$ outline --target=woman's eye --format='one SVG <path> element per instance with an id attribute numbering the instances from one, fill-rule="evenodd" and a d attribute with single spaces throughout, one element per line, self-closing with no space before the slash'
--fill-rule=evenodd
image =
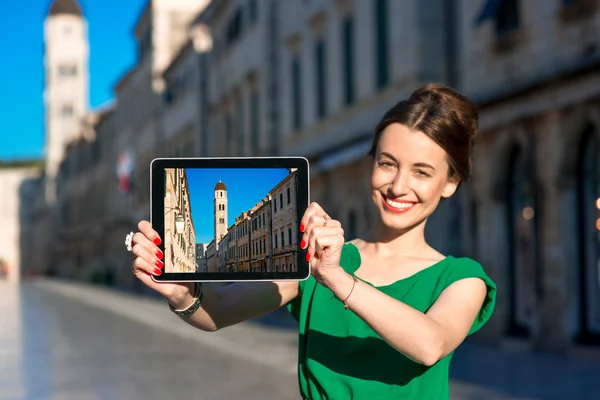
<path id="1" fill-rule="evenodd" d="M 418 170 L 416 171 L 418 175 L 426 177 L 430 177 L 430 174 L 422 170 Z"/>
<path id="2" fill-rule="evenodd" d="M 394 164 L 391 163 L 386 161 L 380 161 L 379 164 L 379 166 L 383 167 L 390 168 L 394 167 Z"/>

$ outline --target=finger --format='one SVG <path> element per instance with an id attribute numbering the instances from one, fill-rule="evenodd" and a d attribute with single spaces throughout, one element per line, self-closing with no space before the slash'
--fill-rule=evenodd
<path id="1" fill-rule="evenodd" d="M 161 241 L 161 240 L 157 232 L 153 229 L 151 223 L 145 220 L 143 220 L 138 223 L 138 228 L 142 234 L 143 233 L 150 241 L 157 245 L 160 245 Z"/>
<path id="2" fill-rule="evenodd" d="M 307 249 L 311 244 L 311 236 L 313 235 L 312 231 L 318 227 L 330 227 L 334 228 L 341 227 L 341 223 L 339 221 L 331 219 L 327 219 L 322 215 L 315 214 L 310 217 L 300 243 L 300 249 Z M 314 241 L 312 243 L 314 246 Z"/>
<path id="3" fill-rule="evenodd" d="M 307 261 L 315 257 L 315 255 L 319 253 L 319 249 L 317 245 L 319 238 L 329 236 L 339 236 L 343 239 L 343 230 L 340 226 L 334 227 L 315 227 L 310 230 L 310 234 L 308 238 L 308 242 L 307 253 L 306 257 Z M 320 250 L 323 251 L 322 247 Z"/>
<path id="4" fill-rule="evenodd" d="M 314 202 L 312 202 L 308 207 L 303 216 L 300 222 L 300 232 L 305 232 L 307 224 L 308 224 L 309 220 L 313 215 L 318 214 L 325 214 L 324 210 L 322 208 L 318 203 Z"/>
<path id="5" fill-rule="evenodd" d="M 317 238 L 315 242 L 315 258 L 321 258 L 323 253 L 326 249 L 334 250 L 342 247 L 344 243 L 343 231 L 339 228 L 335 234 L 332 229 L 332 234 L 322 235 Z"/>
<path id="6" fill-rule="evenodd" d="M 139 232 L 134 234 L 132 241 L 132 246 L 138 244 L 144 247 L 149 253 L 154 255 L 158 259 L 163 259 L 163 254 L 159 247 L 155 244 L 145 235 Z"/>
<path id="7" fill-rule="evenodd" d="M 162 273 L 160 268 L 150 262 L 145 258 L 141 256 L 137 256 L 134 260 L 132 264 L 132 271 L 139 279 L 142 274 L 158 276 Z M 140 247 L 138 247 L 138 251 L 140 251 Z"/>

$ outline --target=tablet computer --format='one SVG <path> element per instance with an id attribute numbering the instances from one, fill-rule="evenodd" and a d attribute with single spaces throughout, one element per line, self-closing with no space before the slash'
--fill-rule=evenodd
<path id="1" fill-rule="evenodd" d="M 162 275 L 152 277 L 157 281 L 170 282 L 197 281 L 230 282 L 243 281 L 304 280 L 310 276 L 310 267 L 299 244 L 302 235 L 299 229 L 300 221 L 309 203 L 309 162 L 303 157 L 266 157 L 262 158 L 156 158 L 151 163 L 151 190 L 150 221 L 162 240 L 159 246 L 164 253 L 164 266 Z"/>

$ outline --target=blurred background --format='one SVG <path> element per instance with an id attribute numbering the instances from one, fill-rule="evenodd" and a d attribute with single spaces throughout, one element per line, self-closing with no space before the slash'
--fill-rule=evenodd
<path id="1" fill-rule="evenodd" d="M 364 232 L 376 216 L 370 200 L 368 151 L 373 129 L 385 111 L 425 82 L 440 82 L 460 89 L 480 106 L 480 132 L 474 153 L 473 177 L 450 201 L 444 201 L 428 223 L 427 237 L 441 253 L 477 258 L 498 285 L 497 307 L 491 321 L 456 353 L 452 372 L 453 398 L 600 399 L 593 377 L 600 374 L 600 159 L 600 0 L 132 0 L 128 1 L 46 0 L 25 3 L 1 2 L 0 18 L 3 48 L 0 165 L 0 297 L 7 320 L 0 345 L 22 366 L 28 352 L 44 360 L 40 372 L 62 365 L 76 377 L 83 373 L 55 350 L 61 346 L 24 333 L 40 329 L 74 346 L 63 351 L 87 356 L 80 363 L 103 372 L 95 354 L 76 352 L 93 342 L 116 343 L 148 321 L 140 317 L 139 307 L 166 307 L 133 278 L 123 237 L 149 215 L 149 163 L 156 157 L 234 156 L 304 156 L 311 162 L 311 197 L 342 223 L 349 240 Z M 35 384 L 37 392 L 30 392 L 24 375 L 0 384 L 0 398 L 106 398 L 139 398 L 143 386 L 146 398 L 158 398 L 174 381 L 155 380 L 154 390 L 143 380 L 107 395 L 91 376 L 77 393 L 69 390 L 56 375 Z M 298 398 L 293 374 L 280 379 L 281 365 L 274 363 L 272 373 L 243 373 L 236 392 L 225 392 L 217 378 L 203 378 L 204 397 L 190 391 L 191 398 L 249 398 L 255 389 L 259 398 L 289 398 L 272 394 L 276 384 L 291 398 Z M 258 339 L 282 340 L 280 361 L 295 355 L 293 322 L 281 311 L 231 333 L 234 342 L 256 344 Z M 157 377 L 176 373 L 156 353 L 153 362 L 140 360 L 129 371 L 152 367 Z M 240 351 L 217 355 L 213 367 L 227 372 L 240 365 Z M 172 342 L 177 327 L 155 332 L 156 348 Z M 181 359 L 195 369 L 193 343 L 181 348 Z M 2 396 L 2 390 L 23 381 L 21 394 Z M 247 353 L 245 371 L 264 355 Z M 123 378 L 101 375 L 113 388 Z M 191 391 L 199 381 L 191 374 L 186 387 Z M 82 325 L 103 323 L 84 334 Z M 194 340 L 188 331 L 176 343 Z M 128 365 L 135 357 L 118 361 Z M 108 306 L 118 297 L 121 305 Z"/>

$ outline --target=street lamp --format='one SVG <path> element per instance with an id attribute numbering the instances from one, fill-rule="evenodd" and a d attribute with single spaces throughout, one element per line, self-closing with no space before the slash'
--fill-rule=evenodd
<path id="1" fill-rule="evenodd" d="M 182 234 L 185 226 L 185 221 L 183 215 L 179 214 L 175 217 L 175 220 L 176 230 L 178 234 Z"/>

